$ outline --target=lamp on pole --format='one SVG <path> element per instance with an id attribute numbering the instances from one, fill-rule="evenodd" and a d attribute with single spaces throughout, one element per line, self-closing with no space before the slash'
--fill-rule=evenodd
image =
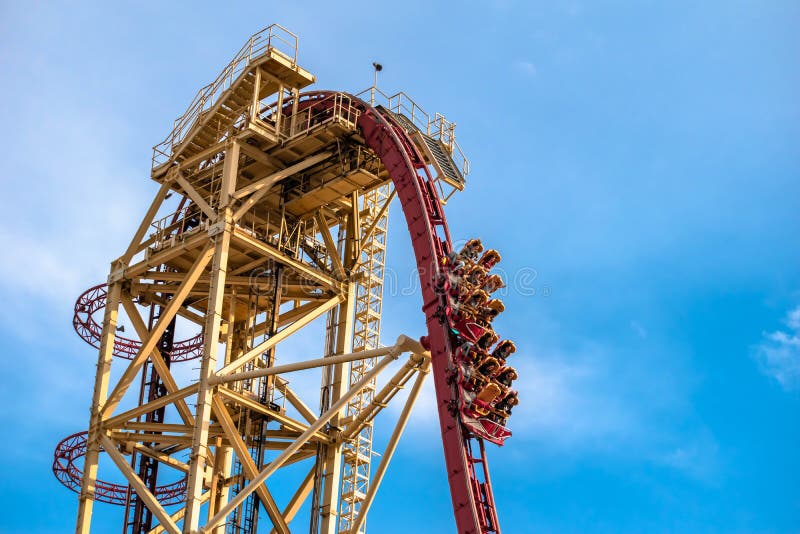
<path id="1" fill-rule="evenodd" d="M 374 81 L 373 85 L 371 89 L 371 100 L 370 104 L 374 106 L 375 100 L 375 93 L 377 88 L 378 78 L 378 73 L 384 68 L 381 64 L 377 62 L 372 63 L 374 70 Z"/>

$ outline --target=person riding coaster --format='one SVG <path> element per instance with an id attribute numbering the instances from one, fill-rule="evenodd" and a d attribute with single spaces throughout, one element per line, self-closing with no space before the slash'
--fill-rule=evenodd
<path id="1" fill-rule="evenodd" d="M 516 347 L 512 340 L 504 340 L 499 342 L 492 352 L 492 356 L 503 362 L 512 354 L 516 352 Z"/>
<path id="2" fill-rule="evenodd" d="M 513 381 L 517 379 L 518 377 L 516 370 L 512 367 L 508 366 L 503 366 L 495 373 L 494 377 L 498 383 L 507 388 L 511 387 Z"/>
<path id="3" fill-rule="evenodd" d="M 487 271 L 482 267 L 478 265 L 472 265 L 469 269 L 465 270 L 464 276 L 464 280 L 473 287 L 480 285 L 484 281 L 487 276 Z"/>
<path id="4" fill-rule="evenodd" d="M 446 257 L 446 262 L 450 267 L 450 269 L 455 271 L 463 269 L 468 265 L 474 264 L 483 250 L 483 246 L 480 239 L 470 239 L 459 252 L 451 251 Z"/>
<path id="5" fill-rule="evenodd" d="M 470 295 L 479 289 L 483 289 L 481 286 L 485 277 L 485 272 L 480 266 L 472 266 L 461 275 L 449 273 L 449 295 L 457 301 L 464 301 Z M 443 288 L 445 284 L 441 283 L 437 287 Z"/>
<path id="6" fill-rule="evenodd" d="M 500 275 L 496 274 L 491 274 L 484 279 L 481 289 L 485 291 L 490 294 L 501 288 L 505 288 L 506 286 Z"/>
<path id="7" fill-rule="evenodd" d="M 501 261 L 501 257 L 498 251 L 493 249 L 488 249 L 477 261 L 477 265 L 483 267 L 487 272 L 498 263 Z"/>
<path id="8" fill-rule="evenodd" d="M 490 330 L 486 330 L 477 340 L 477 345 L 481 350 L 488 351 L 494 343 L 496 343 L 499 337 L 494 331 Z"/>
<path id="9" fill-rule="evenodd" d="M 506 420 L 511 415 L 512 407 L 519 405 L 518 392 L 514 390 L 508 390 L 507 393 L 495 402 L 494 409 L 501 414 L 502 414 Z M 505 420 L 504 422 L 501 424 L 505 424 Z"/>
<path id="10" fill-rule="evenodd" d="M 490 328 L 491 323 L 499 314 L 505 310 L 505 307 L 502 301 L 498 299 L 491 299 L 486 304 L 486 305 L 477 310 L 474 316 L 475 321 L 480 325 L 486 328 Z"/>
<path id="11" fill-rule="evenodd" d="M 479 308 L 485 305 L 489 302 L 489 294 L 479 288 L 477 291 L 471 293 L 468 297 L 464 302 L 465 305 L 474 308 Z"/>
<path id="12" fill-rule="evenodd" d="M 477 261 L 484 248 L 481 240 L 477 238 L 474 238 L 467 241 L 458 254 L 460 258 L 466 261 L 473 262 Z"/>
<path id="13" fill-rule="evenodd" d="M 501 363 L 496 359 L 490 356 L 486 356 L 478 363 L 477 367 L 477 371 L 484 377 L 490 379 L 496 375 L 501 369 Z"/>

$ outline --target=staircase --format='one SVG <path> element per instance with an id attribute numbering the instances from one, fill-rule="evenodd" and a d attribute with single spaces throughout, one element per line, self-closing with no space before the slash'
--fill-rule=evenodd
<path id="1" fill-rule="evenodd" d="M 314 82 L 314 76 L 297 65 L 297 36 L 277 24 L 273 24 L 250 37 L 250 38 L 213 82 L 200 89 L 182 116 L 175 120 L 172 130 L 164 140 L 154 147 L 152 165 L 154 176 L 160 175 L 170 162 L 182 160 L 198 154 L 224 139 L 232 130 L 252 105 L 284 88 L 300 89 Z M 259 69 L 266 75 L 261 77 Z"/>
<path id="2" fill-rule="evenodd" d="M 444 145 L 439 141 L 425 134 L 420 134 L 436 162 L 435 167 L 443 173 L 444 179 L 461 184 L 465 183 L 464 177 L 455 165 L 451 156 L 447 153 Z"/>
<path id="3" fill-rule="evenodd" d="M 452 151 L 439 139 L 422 130 L 418 125 L 403 113 L 396 109 L 391 111 L 380 105 L 381 112 L 386 112 L 395 119 L 412 138 L 425 155 L 427 160 L 435 169 L 438 175 L 436 180 L 441 180 L 461 191 L 465 185 L 465 172 L 460 171 L 453 158 Z M 430 121 L 428 121 L 428 130 L 430 130 Z"/>

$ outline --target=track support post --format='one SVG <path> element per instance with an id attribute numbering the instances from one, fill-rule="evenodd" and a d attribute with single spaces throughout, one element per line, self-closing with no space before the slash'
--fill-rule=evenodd
<path id="1" fill-rule="evenodd" d="M 93 396 L 87 442 L 87 450 L 84 462 L 84 475 L 79 496 L 79 506 L 75 532 L 79 534 L 89 534 L 94 501 L 95 483 L 96 483 L 100 448 L 100 439 L 103 431 L 102 426 L 102 409 L 107 398 L 110 379 L 110 371 L 113 354 L 117 323 L 118 310 L 121 298 L 122 282 L 118 280 L 112 283 L 109 276 L 109 281 L 106 306 L 103 322 L 101 344 L 99 352 Z M 119 267 L 115 262 L 111 264 L 111 273 L 115 272 Z"/>

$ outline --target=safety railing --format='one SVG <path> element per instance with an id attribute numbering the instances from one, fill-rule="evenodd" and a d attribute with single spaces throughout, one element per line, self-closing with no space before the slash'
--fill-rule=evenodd
<path id="1" fill-rule="evenodd" d="M 406 118 L 423 133 L 441 142 L 449 151 L 454 163 L 462 174 L 465 177 L 469 172 L 469 162 L 455 138 L 455 123 L 450 122 L 441 114 L 437 112 L 433 118 L 405 93 L 399 92 L 390 96 L 374 86 L 354 95 L 368 102 L 372 105 L 381 105 L 387 109 Z"/>
<path id="2" fill-rule="evenodd" d="M 214 107 L 222 94 L 232 86 L 235 80 L 256 60 L 269 53 L 277 53 L 289 60 L 293 68 L 297 63 L 298 36 L 276 23 L 252 35 L 215 80 L 198 91 L 185 113 L 175 120 L 173 129 L 163 141 L 154 147 L 152 164 L 154 168 L 168 161 L 174 150 L 186 137 L 200 115 Z"/>
<path id="3" fill-rule="evenodd" d="M 354 129 L 357 122 L 360 112 L 349 95 L 342 93 L 335 93 L 319 101 L 313 108 L 301 110 L 293 116 L 284 114 L 286 109 L 290 107 L 288 102 L 274 102 L 262 108 L 256 117 L 260 125 L 274 132 L 277 139 L 284 141 L 303 135 L 326 124 L 338 123 Z M 279 104 L 283 106 L 279 109 Z"/>
<path id="4" fill-rule="evenodd" d="M 438 140 L 449 149 L 451 157 L 454 163 L 461 172 L 464 177 L 469 173 L 469 162 L 455 138 L 455 123 L 450 122 L 441 114 L 436 112 L 433 121 L 430 126 L 430 136 Z"/>

